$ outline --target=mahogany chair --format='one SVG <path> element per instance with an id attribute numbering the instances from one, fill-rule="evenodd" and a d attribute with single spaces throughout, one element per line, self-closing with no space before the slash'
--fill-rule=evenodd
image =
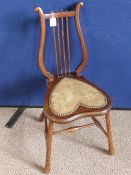
<path id="1" fill-rule="evenodd" d="M 43 111 L 38 121 L 43 121 L 45 118 L 45 135 L 47 147 L 46 156 L 46 161 L 44 169 L 44 173 L 49 173 L 50 171 L 51 148 L 52 142 L 52 135 L 66 131 L 74 131 L 83 127 L 87 127 L 92 125 L 96 125 L 100 129 L 103 131 L 108 140 L 109 148 L 109 154 L 112 155 L 114 154 L 114 150 L 112 138 L 112 135 L 109 110 L 110 112 L 112 105 L 110 97 L 101 89 L 87 80 L 82 76 L 80 74 L 86 64 L 87 58 L 87 52 L 85 44 L 81 30 L 79 18 L 80 7 L 84 5 L 82 2 L 76 4 L 75 11 L 71 11 L 59 12 L 53 13 L 53 17 L 55 17 L 57 23 L 56 27 L 52 27 L 53 34 L 54 40 L 54 44 L 56 67 L 56 76 L 47 71 L 44 65 L 43 52 L 45 39 L 46 21 L 52 17 L 52 13 L 49 14 L 44 14 L 40 7 L 36 7 L 34 11 L 38 13 L 40 20 L 40 41 L 38 58 L 40 70 L 47 79 L 47 89 L 45 98 L 44 103 Z M 71 18 L 74 17 L 79 40 L 81 45 L 82 57 L 81 62 L 76 69 L 74 73 L 70 71 L 70 48 L 69 27 L 68 18 Z M 82 126 L 70 127 L 64 130 L 58 131 L 53 131 L 53 124 L 67 124 L 76 120 L 84 118 L 85 117 L 91 117 L 93 122 Z M 107 131 L 103 128 L 101 124 L 95 116 L 105 115 L 105 118 Z"/>

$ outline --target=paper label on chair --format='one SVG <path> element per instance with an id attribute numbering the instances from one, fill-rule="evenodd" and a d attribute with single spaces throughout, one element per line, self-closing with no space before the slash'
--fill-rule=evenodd
<path id="1" fill-rule="evenodd" d="M 52 16 L 50 19 L 50 27 L 52 27 L 56 26 L 56 18 Z"/>

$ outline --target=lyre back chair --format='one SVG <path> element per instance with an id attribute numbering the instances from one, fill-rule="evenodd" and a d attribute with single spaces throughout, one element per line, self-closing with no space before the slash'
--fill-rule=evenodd
<path id="1" fill-rule="evenodd" d="M 79 18 L 80 7 L 83 6 L 82 1 L 76 5 L 75 10 L 71 11 L 59 12 L 53 13 L 53 16 L 56 20 L 56 26 L 52 28 L 54 40 L 54 44 L 56 67 L 56 76 L 47 71 L 44 65 L 43 51 L 44 47 L 45 37 L 46 24 L 46 20 L 50 20 L 52 18 L 52 14 L 44 14 L 40 7 L 36 7 L 35 10 L 38 14 L 40 19 L 40 41 L 38 58 L 40 70 L 47 79 L 47 88 L 44 103 L 43 111 L 38 121 L 43 121 L 45 118 L 45 132 L 47 148 L 46 155 L 46 160 L 44 169 L 44 173 L 49 173 L 50 171 L 51 148 L 52 140 L 52 135 L 58 133 L 65 131 L 73 131 L 79 129 L 83 127 L 87 127 L 92 125 L 96 125 L 100 129 L 103 131 L 108 140 L 109 148 L 109 154 L 112 155 L 114 154 L 114 150 L 113 146 L 110 119 L 109 111 L 111 110 L 111 100 L 109 96 L 101 89 L 87 80 L 82 76 L 80 74 L 86 64 L 87 58 L 87 52 L 85 44 L 81 30 Z M 81 62 L 76 69 L 75 72 L 71 72 L 70 67 L 70 58 L 70 52 L 69 27 L 68 18 L 71 18 L 74 17 L 79 40 L 80 41 L 82 57 Z M 53 131 L 53 126 L 55 123 L 60 124 L 67 124 L 76 120 L 80 119 L 86 117 L 91 117 L 93 123 L 81 126 L 71 127 L 64 130 L 58 131 Z M 96 116 L 106 115 L 105 117 L 107 132 L 96 118 Z"/>

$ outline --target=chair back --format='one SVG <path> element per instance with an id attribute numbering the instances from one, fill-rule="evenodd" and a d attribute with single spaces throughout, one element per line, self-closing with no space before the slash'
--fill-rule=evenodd
<path id="1" fill-rule="evenodd" d="M 40 40 L 38 56 L 38 60 L 40 69 L 44 75 L 49 81 L 53 81 L 54 80 L 54 76 L 52 73 L 48 72 L 46 68 L 45 69 L 43 54 L 45 40 L 46 20 L 50 20 L 50 25 L 52 25 L 52 30 L 54 42 L 55 64 L 56 62 L 56 75 L 54 75 L 58 77 L 62 76 L 66 76 L 71 74 L 70 65 L 70 59 L 71 61 L 70 54 L 70 42 L 69 23 L 69 18 L 74 17 L 79 40 L 80 41 L 82 57 L 81 61 L 77 68 L 75 70 L 74 74 L 79 75 L 80 73 L 83 69 L 86 64 L 87 56 L 87 52 L 83 36 L 81 30 L 79 18 L 80 7 L 83 6 L 83 2 L 79 2 L 76 6 L 74 11 L 64 11 L 53 13 L 55 12 L 48 14 L 44 14 L 41 8 L 36 6 L 35 11 L 38 13 L 40 21 Z"/>

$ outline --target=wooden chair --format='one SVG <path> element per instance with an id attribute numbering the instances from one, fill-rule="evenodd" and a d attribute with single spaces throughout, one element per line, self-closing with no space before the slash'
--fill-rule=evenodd
<path id="1" fill-rule="evenodd" d="M 82 76 L 80 74 L 86 64 L 87 58 L 87 52 L 83 37 L 81 30 L 79 18 L 80 7 L 84 5 L 81 1 L 76 6 L 74 11 L 69 11 L 53 13 L 53 17 L 55 17 L 57 22 L 57 26 L 51 28 L 53 29 L 54 43 L 55 56 L 56 64 L 56 76 L 47 71 L 44 65 L 43 57 L 43 53 L 45 38 L 45 32 L 46 20 L 49 20 L 52 16 L 52 14 L 44 14 L 40 7 L 36 7 L 34 11 L 38 13 L 40 20 L 40 28 L 41 32 L 38 58 L 40 70 L 47 79 L 47 88 L 43 110 L 43 111 L 38 121 L 43 121 L 45 118 L 45 132 L 47 148 L 46 157 L 46 161 L 44 171 L 44 173 L 49 173 L 50 171 L 51 148 L 52 142 L 52 135 L 58 133 L 65 131 L 74 131 L 83 127 L 87 127 L 92 125 L 96 125 L 100 129 L 103 131 L 108 140 L 109 148 L 109 154 L 112 155 L 114 154 L 114 149 L 112 139 L 112 135 L 109 112 L 112 106 L 110 97 L 101 89 L 87 80 Z M 74 73 L 70 71 L 70 45 L 68 25 L 68 18 L 72 17 L 75 19 L 76 27 L 81 47 L 82 54 L 82 58 L 81 62 L 76 69 Z M 70 127 L 64 130 L 58 131 L 53 131 L 53 125 L 57 123 L 58 124 L 67 124 L 76 120 L 84 118 L 82 117 L 92 117 L 93 123 L 82 126 Z M 103 128 L 99 121 L 96 118 L 96 116 L 100 116 L 105 114 L 105 118 L 107 131 Z"/>

